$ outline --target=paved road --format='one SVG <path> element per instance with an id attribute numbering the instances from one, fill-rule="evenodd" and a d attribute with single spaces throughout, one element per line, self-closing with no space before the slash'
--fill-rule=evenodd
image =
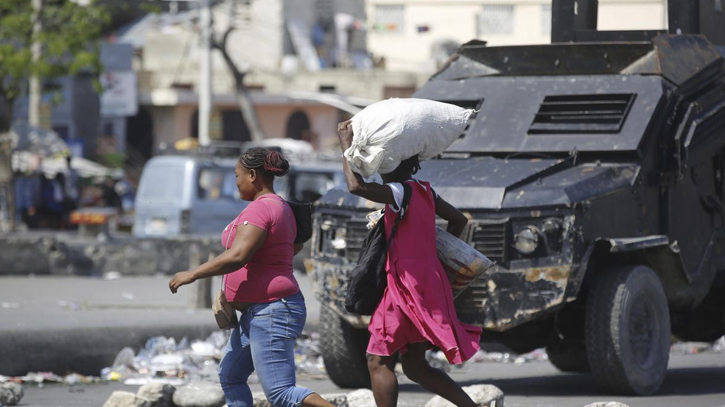
<path id="1" fill-rule="evenodd" d="M 158 313 L 166 312 L 172 315 L 182 314 L 185 318 L 167 318 L 168 323 L 189 324 L 190 320 L 199 323 L 213 323 L 213 318 L 209 310 L 193 310 L 189 308 L 193 300 L 196 284 L 183 287 L 174 295 L 168 291 L 169 276 L 160 275 L 147 277 L 124 277 L 114 280 L 83 277 L 0 277 L 0 331 L 10 329 L 62 329 L 100 326 L 127 326 L 131 324 L 139 326 L 158 323 Z M 316 327 L 319 317 L 319 304 L 313 297 L 307 275 L 296 274 L 308 306 L 308 328 Z M 219 290 L 221 278 L 215 278 L 212 285 L 212 292 Z"/>
<path id="2" fill-rule="evenodd" d="M 167 292 L 167 276 L 150 277 L 129 277 L 110 281 L 77 277 L 0 278 L 0 332 L 16 329 L 55 328 L 80 328 L 100 325 L 152 324 L 159 319 L 157 312 L 167 312 L 176 317 L 183 314 L 184 324 L 193 321 L 208 321 L 211 317 L 208 310 L 187 311 L 192 290 L 182 288 L 176 296 Z M 601 393 L 589 376 L 559 374 L 548 362 L 533 362 L 522 365 L 487 363 L 471 363 L 460 369 L 453 368 L 452 376 L 463 384 L 490 383 L 498 386 L 506 393 L 506 406 L 532 406 L 581 407 L 592 402 L 617 399 L 633 406 L 678 407 L 682 406 L 725 407 L 725 354 L 702 354 L 689 356 L 673 355 L 668 376 L 659 394 L 653 397 L 641 398 L 614 397 Z M 47 385 L 43 388 L 28 387 L 22 405 L 41 407 L 100 407 L 113 390 L 136 391 L 137 387 L 114 383 L 101 385 L 71 387 L 64 385 Z M 432 396 L 402 377 L 400 406 L 421 406 Z M 317 325 L 319 304 L 313 299 L 306 276 L 299 276 L 299 280 L 307 299 L 309 308 L 308 329 L 313 329 Z M 341 392 L 330 381 L 301 378 L 300 383 L 322 393 Z M 259 385 L 254 385 L 254 391 L 260 391 Z"/>
<path id="3" fill-rule="evenodd" d="M 484 383 L 493 384 L 504 390 L 506 407 L 582 407 L 593 402 L 617 400 L 625 403 L 632 407 L 725 407 L 725 354 L 702 354 L 698 355 L 673 355 L 670 364 L 670 369 L 660 392 L 656 396 L 639 398 L 605 395 L 594 385 L 590 376 L 558 373 L 548 362 L 531 362 L 523 365 L 488 363 L 470 363 L 459 369 L 454 368 L 451 373 L 455 380 L 465 385 Z M 22 406 L 45 407 L 100 407 L 114 390 L 136 391 L 138 386 L 126 386 L 116 383 L 108 384 L 70 387 L 66 385 L 47 385 L 43 388 L 28 387 Z M 421 388 L 401 377 L 399 407 L 422 407 L 432 396 Z M 311 380 L 300 377 L 299 384 L 324 394 L 344 392 L 327 380 Z M 259 385 L 252 385 L 253 391 L 261 391 Z"/>

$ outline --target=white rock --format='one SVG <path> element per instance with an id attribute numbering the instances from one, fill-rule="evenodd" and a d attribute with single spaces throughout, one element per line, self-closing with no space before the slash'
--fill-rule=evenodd
<path id="1" fill-rule="evenodd" d="M 338 407 L 349 407 L 348 404 L 347 394 L 341 393 L 334 393 L 330 394 L 325 394 L 320 396 L 330 403 Z"/>
<path id="2" fill-rule="evenodd" d="M 24 395 L 24 391 L 21 384 L 10 382 L 0 384 L 0 404 L 10 406 L 18 404 Z"/>
<path id="3" fill-rule="evenodd" d="M 173 400 L 173 395 L 177 389 L 174 386 L 162 383 L 150 383 L 140 387 L 137 393 L 138 397 L 146 399 L 150 401 L 152 407 L 174 407 Z"/>
<path id="4" fill-rule="evenodd" d="M 348 407 L 376 407 L 374 397 L 372 391 L 368 389 L 358 389 L 347 394 L 347 399 Z"/>
<path id="5" fill-rule="evenodd" d="M 104 404 L 103 407 L 151 407 L 150 401 L 142 398 L 138 397 L 133 393 L 122 391 L 114 391 L 109 398 Z"/>
<path id="6" fill-rule="evenodd" d="M 15 393 L 11 390 L 7 388 L 0 387 L 0 405 L 5 405 L 12 406 L 17 404 L 19 400 L 16 397 Z"/>
<path id="7" fill-rule="evenodd" d="M 225 397 L 221 385 L 212 383 L 202 382 L 193 382 L 185 386 L 178 388 L 174 393 L 172 397 L 173 403 L 179 407 L 222 407 L 225 403 Z"/>
<path id="8" fill-rule="evenodd" d="M 265 394 L 262 392 L 256 392 L 258 393 L 253 393 L 253 403 L 254 407 L 273 407 L 269 401 L 266 398 Z"/>
<path id="9" fill-rule="evenodd" d="M 500 389 L 492 385 L 473 385 L 462 388 L 478 406 L 485 407 L 504 407 L 504 394 Z M 453 404 L 439 396 L 434 396 L 424 407 L 455 407 Z"/>
<path id="10" fill-rule="evenodd" d="M 607 402 L 598 402 L 590 404 L 584 407 L 629 407 L 628 405 L 615 401 L 611 401 Z"/>

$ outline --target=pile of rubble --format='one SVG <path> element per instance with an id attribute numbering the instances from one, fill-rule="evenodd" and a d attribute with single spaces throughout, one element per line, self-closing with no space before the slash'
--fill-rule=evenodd
<path id="1" fill-rule="evenodd" d="M 225 405 L 224 395 L 220 385 L 206 382 L 193 382 L 178 388 L 168 384 L 154 383 L 142 386 L 136 394 L 130 392 L 118 391 L 114 392 L 102 407 L 220 407 Z M 376 407 L 372 391 L 365 389 L 359 389 L 346 394 L 342 393 L 326 394 L 320 396 L 337 407 Z M 495 386 L 487 385 L 476 385 L 463 388 L 480 407 L 503 407 L 504 395 L 502 391 Z M 262 392 L 253 394 L 255 407 L 273 407 L 266 399 Z M 453 405 L 436 395 L 424 407 L 449 407 Z"/>
<path id="2" fill-rule="evenodd" d="M 190 342 L 186 338 L 177 343 L 175 339 L 161 336 L 151 338 L 137 354 L 130 348 L 124 348 L 117 356 L 113 364 L 101 371 L 101 379 L 108 381 L 118 381 L 128 385 L 142 385 L 152 383 L 160 383 L 178 386 L 188 382 L 201 381 L 218 382 L 218 368 L 229 335 L 228 331 L 216 331 L 206 339 Z M 318 345 L 318 337 L 316 333 L 309 336 L 303 335 L 297 341 L 295 352 L 295 360 L 298 375 L 303 375 L 308 378 L 326 378 L 323 364 Z M 250 378 L 250 383 L 257 383 L 257 377 L 253 374 Z"/>
<path id="3" fill-rule="evenodd" d="M 13 406 L 18 404 L 24 395 L 24 391 L 22 385 L 18 383 L 14 382 L 4 382 L 0 384 L 0 406 Z"/>

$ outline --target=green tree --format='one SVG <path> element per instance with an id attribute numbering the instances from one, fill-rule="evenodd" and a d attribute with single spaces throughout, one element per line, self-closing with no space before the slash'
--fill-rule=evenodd
<path id="1" fill-rule="evenodd" d="M 100 43 L 104 30 L 111 20 L 107 6 L 98 1 L 44 0 L 38 16 L 42 24 L 42 31 L 36 35 L 32 34 L 35 14 L 30 0 L 0 0 L 0 134 L 7 131 L 11 126 L 13 102 L 26 91 L 28 78 L 35 73 L 43 80 L 72 75 L 82 72 L 98 77 L 102 70 L 99 54 Z M 36 40 L 41 44 L 42 54 L 39 60 L 33 61 L 30 47 Z"/>

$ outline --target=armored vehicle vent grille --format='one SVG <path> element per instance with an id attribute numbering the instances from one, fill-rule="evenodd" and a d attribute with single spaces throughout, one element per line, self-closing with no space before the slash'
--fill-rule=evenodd
<path id="1" fill-rule="evenodd" d="M 479 224 L 475 229 L 471 241 L 473 247 L 493 261 L 501 262 L 505 259 L 506 239 L 506 223 L 492 223 L 488 224 Z"/>
<path id="2" fill-rule="evenodd" d="M 529 134 L 584 134 L 619 133 L 635 98 L 635 94 L 594 94 L 590 95 L 570 95 L 546 96 L 529 130 Z"/>
<path id="3" fill-rule="evenodd" d="M 367 222 L 366 220 L 359 220 L 351 219 L 346 222 L 346 247 L 345 256 L 348 261 L 355 263 L 357 263 L 363 244 L 363 242 L 367 235 L 368 231 L 366 226 Z"/>

